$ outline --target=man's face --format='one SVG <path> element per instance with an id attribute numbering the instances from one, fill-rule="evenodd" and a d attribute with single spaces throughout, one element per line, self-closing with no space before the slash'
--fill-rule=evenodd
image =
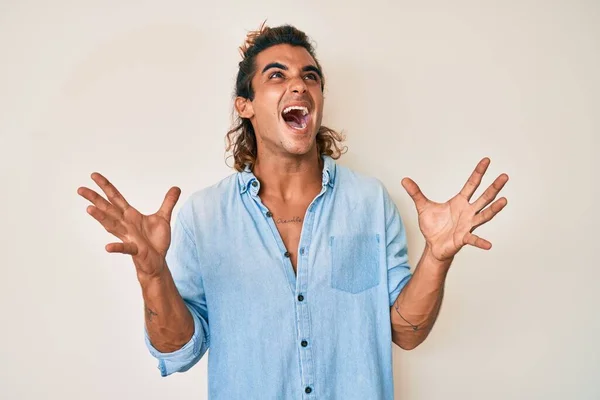
<path id="1" fill-rule="evenodd" d="M 255 131 L 259 149 L 271 153 L 301 155 L 306 154 L 314 148 L 316 135 L 321 125 L 323 108 L 323 93 L 321 87 L 321 73 L 312 57 L 307 50 L 302 47 L 283 44 L 270 47 L 257 55 L 256 61 L 256 73 L 252 80 L 254 95 L 253 101 L 237 98 L 236 105 L 241 116 L 250 119 Z"/>

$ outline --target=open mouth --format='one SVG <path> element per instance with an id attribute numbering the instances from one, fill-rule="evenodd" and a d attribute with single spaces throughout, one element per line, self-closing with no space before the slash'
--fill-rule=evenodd
<path id="1" fill-rule="evenodd" d="M 282 111 L 282 117 L 288 126 L 294 129 L 300 130 L 306 128 L 310 117 L 308 113 L 307 107 L 299 106 L 289 106 Z"/>

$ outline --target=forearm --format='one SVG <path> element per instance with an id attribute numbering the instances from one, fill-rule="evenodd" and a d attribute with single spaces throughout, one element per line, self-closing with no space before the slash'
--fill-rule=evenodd
<path id="1" fill-rule="evenodd" d="M 429 251 L 427 244 L 410 280 L 403 289 L 391 309 L 392 341 L 405 350 L 413 349 L 426 339 L 436 320 L 442 303 L 445 280 L 451 261 L 441 262 L 432 257 Z"/>
<path id="2" fill-rule="evenodd" d="M 140 279 L 145 310 L 145 322 L 149 338 L 152 344 L 158 351 L 166 353 L 176 351 L 185 345 L 192 337 L 194 330 L 194 322 L 191 314 L 178 291 L 168 268 L 166 266 L 159 276 L 148 279 Z"/>

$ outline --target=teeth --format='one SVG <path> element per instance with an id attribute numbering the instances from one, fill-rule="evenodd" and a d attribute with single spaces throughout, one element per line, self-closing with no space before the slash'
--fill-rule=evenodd
<path id="1" fill-rule="evenodd" d="M 306 107 L 298 106 L 291 106 L 284 109 L 283 114 L 286 114 L 292 110 L 301 110 L 303 115 L 303 116 L 308 114 L 308 110 Z"/>

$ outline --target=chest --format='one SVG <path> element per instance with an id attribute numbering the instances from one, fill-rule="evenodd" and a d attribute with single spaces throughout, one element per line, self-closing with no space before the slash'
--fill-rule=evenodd
<path id="1" fill-rule="evenodd" d="M 244 315 L 265 315 L 261 323 L 270 319 L 279 323 L 281 315 L 290 313 L 289 306 L 304 306 L 308 304 L 331 305 L 322 317 L 327 319 L 350 300 L 375 304 L 377 298 L 384 303 L 388 303 L 386 257 L 383 215 L 374 201 L 349 204 L 325 191 L 321 196 L 295 203 L 282 203 L 264 198 L 244 197 L 243 208 L 221 212 L 210 212 L 210 218 L 202 222 L 202 231 L 211 233 L 199 235 L 197 253 L 202 255 L 202 284 L 215 315 L 227 310 L 232 316 L 224 325 L 229 327 L 239 316 L 242 303 Z M 374 310 L 368 306 L 360 309 Z M 301 294 L 305 300 L 298 299 Z"/>
<path id="2" fill-rule="evenodd" d="M 270 212 L 278 232 L 286 248 L 290 255 L 290 258 L 295 274 L 297 270 L 298 251 L 301 234 L 307 209 L 312 200 L 307 198 L 296 202 L 290 203 L 269 199 L 263 200 L 263 202 Z"/>
<path id="3" fill-rule="evenodd" d="M 296 298 L 302 293 L 307 301 L 310 297 L 318 304 L 346 304 L 350 298 L 377 296 L 386 297 L 387 288 L 386 223 L 381 201 L 374 197 L 376 190 L 364 190 L 339 191 L 325 186 L 323 191 L 305 198 L 304 193 L 296 197 L 294 202 L 280 202 L 263 193 L 246 192 L 234 197 L 223 206 L 213 207 L 211 202 L 205 200 L 194 203 L 194 215 L 197 219 L 194 240 L 197 248 L 193 252 L 199 262 L 202 280 L 197 283 L 202 285 L 213 310 L 235 310 L 235 316 L 239 315 L 240 299 L 244 299 L 244 313 L 258 315 L 257 310 L 267 310 L 274 319 L 281 310 L 274 305 L 305 305 Z"/>

